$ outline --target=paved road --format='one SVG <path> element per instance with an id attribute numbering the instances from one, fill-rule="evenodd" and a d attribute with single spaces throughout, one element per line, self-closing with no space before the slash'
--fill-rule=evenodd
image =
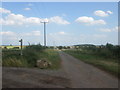
<path id="1" fill-rule="evenodd" d="M 74 88 L 118 88 L 118 79 L 107 73 L 91 65 L 85 63 L 67 54 L 63 52 L 59 52 L 60 56 L 62 60 L 62 67 L 64 70 L 68 75 L 70 79 L 72 84 L 71 87 Z"/>

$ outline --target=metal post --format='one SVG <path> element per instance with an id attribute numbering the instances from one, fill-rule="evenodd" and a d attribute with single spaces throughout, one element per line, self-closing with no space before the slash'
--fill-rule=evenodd
<path id="1" fill-rule="evenodd" d="M 44 22 L 44 45 L 46 48 L 46 22 Z"/>
<path id="2" fill-rule="evenodd" d="M 47 22 L 43 21 L 45 22 L 40 22 L 44 24 L 44 47 L 46 47 L 46 23 L 49 23 Z"/>
<path id="3" fill-rule="evenodd" d="M 19 40 L 21 47 L 21 51 L 20 55 L 22 56 L 23 55 L 22 51 L 22 47 L 23 41 L 22 39 L 20 40 Z"/>

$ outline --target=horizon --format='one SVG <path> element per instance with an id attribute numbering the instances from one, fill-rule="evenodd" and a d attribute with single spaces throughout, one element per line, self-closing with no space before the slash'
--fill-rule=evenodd
<path id="1" fill-rule="evenodd" d="M 105 44 L 91 44 L 85 43 L 87 44 L 75 44 L 78 45 L 92 45 L 99 46 L 104 45 L 104 47 L 107 43 Z M 107 44 L 113 44 L 111 45 L 117 46 L 117 44 L 116 44 L 109 43 Z M 11 44 L 7 45 L 0 45 L 1 46 L 10 46 Z M 29 44 L 24 45 L 26 44 L 23 44 L 23 46 L 29 46 Z M 21 46 L 19 45 L 13 45 L 11 46 L 16 46 Z M 39 45 L 37 44 L 30 44 L 31 45 Z M 68 45 L 71 46 L 76 46 L 74 45 Z M 64 46 L 62 45 L 57 45 L 60 46 Z M 49 44 L 48 48 L 50 46 Z M 52 45 L 51 45 L 51 46 L 55 47 Z M 43 44 L 42 46 L 44 46 Z M 41 45 L 41 44 L 40 43 L 40 45 Z"/>

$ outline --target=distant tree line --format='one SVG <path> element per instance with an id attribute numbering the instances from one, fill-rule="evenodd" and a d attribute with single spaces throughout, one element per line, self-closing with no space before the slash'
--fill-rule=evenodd
<path id="1" fill-rule="evenodd" d="M 111 58 L 120 58 L 120 46 L 118 45 L 113 45 L 109 43 L 105 44 L 107 45 L 100 45 L 98 46 L 90 44 L 77 45 L 71 46 L 58 46 L 56 47 L 60 50 L 65 49 L 75 49 L 83 52 L 87 52 L 93 54 L 100 55 L 100 56 L 108 58 L 108 57 Z"/>
<path id="2" fill-rule="evenodd" d="M 62 49 L 70 49 L 70 46 L 58 46 L 57 48 L 61 50 Z"/>

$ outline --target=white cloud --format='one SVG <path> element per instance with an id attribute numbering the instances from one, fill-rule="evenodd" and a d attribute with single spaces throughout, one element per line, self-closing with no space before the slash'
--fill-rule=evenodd
<path id="1" fill-rule="evenodd" d="M 5 32 L 5 31 L 1 32 L 0 31 L 0 35 L 11 36 L 15 36 L 16 34 L 14 32 L 8 31 Z"/>
<path id="2" fill-rule="evenodd" d="M 30 8 L 24 8 L 24 10 L 28 11 L 32 9 Z"/>
<path id="3" fill-rule="evenodd" d="M 57 32 L 62 35 L 63 35 L 67 34 L 66 33 L 62 31 L 63 32 Z"/>
<path id="4" fill-rule="evenodd" d="M 113 14 L 113 12 L 111 11 L 107 11 L 108 14 Z"/>
<path id="5" fill-rule="evenodd" d="M 61 24 L 65 25 L 66 24 L 70 24 L 70 23 L 62 18 L 63 17 L 55 16 L 50 18 L 40 19 L 42 18 L 32 17 L 26 17 L 20 14 L 14 14 L 12 13 L 10 14 L 6 17 L 3 19 L 4 18 L 0 19 L 0 24 L 5 25 L 40 25 L 41 23 L 41 21 L 46 21 L 46 20 L 50 22 L 51 23 Z"/>
<path id="6" fill-rule="evenodd" d="M 32 17 L 28 17 L 28 18 L 20 14 L 12 14 L 14 13 L 10 14 L 6 17 L 4 19 L 0 19 L 0 25 L 2 22 L 2 25 L 22 25 L 33 24 L 37 25 L 35 24 L 42 24 L 40 23 L 41 19 L 40 18 Z"/>
<path id="7" fill-rule="evenodd" d="M 112 29 L 113 31 L 117 31 L 118 32 L 120 27 L 117 26 Z"/>
<path id="8" fill-rule="evenodd" d="M 28 17 L 30 18 L 26 18 L 26 22 L 25 23 L 37 24 L 41 24 L 41 21 L 42 19 L 35 17 Z"/>
<path id="9" fill-rule="evenodd" d="M 0 13 L 4 13 L 7 14 L 11 13 L 11 11 L 3 8 L 0 8 Z"/>
<path id="10" fill-rule="evenodd" d="M 113 12 L 111 11 L 105 11 L 107 12 L 100 10 L 98 10 L 93 13 L 97 16 L 104 17 L 109 16 L 109 14 L 113 14 Z"/>
<path id="11" fill-rule="evenodd" d="M 65 24 L 63 25 L 67 24 L 71 24 L 69 22 L 65 20 L 61 17 L 57 16 L 53 16 L 55 17 L 52 17 L 48 19 L 50 23 L 51 22 L 59 24 Z"/>
<path id="12" fill-rule="evenodd" d="M 47 18 L 43 19 L 42 18 L 41 22 L 49 22 L 49 19 Z"/>
<path id="13" fill-rule="evenodd" d="M 107 23 L 103 20 L 101 19 L 99 20 L 94 20 L 93 24 L 101 24 L 105 25 Z"/>
<path id="14" fill-rule="evenodd" d="M 94 18 L 85 16 L 81 16 L 83 17 L 80 17 L 75 20 L 76 22 L 83 23 L 89 25 L 94 25 L 98 24 L 105 25 L 107 23 L 105 21 L 100 19 L 101 20 L 95 20 Z"/>
<path id="15" fill-rule="evenodd" d="M 113 28 L 105 28 L 99 29 L 99 31 L 104 32 L 117 32 L 118 31 L 118 27 L 117 26 Z"/>
<path id="16" fill-rule="evenodd" d="M 61 24 L 65 25 L 66 24 L 70 24 L 70 23 L 62 18 L 63 17 L 58 16 L 54 16 L 49 18 L 45 18 L 31 17 L 26 17 L 20 14 L 18 14 L 10 13 L 12 12 L 3 8 L 0 8 L 0 12 L 7 13 L 9 14 L 5 17 L 0 19 L 0 24 L 5 25 L 30 25 L 28 24 L 32 25 L 30 24 L 34 25 L 32 24 L 37 25 L 41 24 L 41 20 L 42 22 L 43 20 L 46 21 L 46 20 L 50 22 L 51 23 Z M 23 10 L 29 10 L 32 8 L 26 8 Z"/>
<path id="17" fill-rule="evenodd" d="M 101 10 L 98 10 L 93 13 L 98 16 L 105 17 L 109 15 L 105 12 Z"/>

